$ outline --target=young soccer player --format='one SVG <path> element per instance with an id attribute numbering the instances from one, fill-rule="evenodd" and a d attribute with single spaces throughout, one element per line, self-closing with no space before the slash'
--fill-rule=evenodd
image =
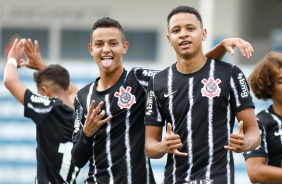
<path id="1" fill-rule="evenodd" d="M 36 150 L 37 164 L 37 170 L 36 183 L 43 184 L 67 184 L 76 183 L 76 178 L 79 172 L 79 168 L 75 167 L 71 159 L 71 150 L 73 146 L 72 139 L 72 134 L 74 130 L 73 123 L 73 106 L 74 96 L 78 89 L 71 83 L 68 71 L 60 65 L 51 65 L 47 66 L 42 60 L 40 55 L 37 41 L 35 41 L 35 49 L 30 39 L 27 41 L 24 39 L 20 40 L 16 39 L 10 51 L 7 59 L 8 59 L 4 72 L 4 83 L 6 87 L 19 102 L 24 105 L 24 116 L 32 119 L 36 125 L 36 138 L 37 146 Z M 36 82 L 38 93 L 34 93 L 21 83 L 17 71 L 17 67 L 21 67 L 24 66 L 37 70 L 34 74 L 34 81 Z M 21 60 L 24 50 L 28 59 L 28 62 Z"/>
<path id="2" fill-rule="evenodd" d="M 252 152 L 245 152 L 244 155 L 246 160 L 246 164 L 249 177 L 252 183 L 282 183 L 282 138 L 282 90 L 282 53 L 276 52 L 269 52 L 257 65 L 248 79 L 252 90 L 255 96 L 259 99 L 267 100 L 271 99 L 274 103 L 269 108 L 261 111 L 256 116 L 258 121 L 262 140 L 260 146 Z"/>
<path id="3" fill-rule="evenodd" d="M 89 47 L 89 51 L 98 65 L 100 73 L 100 77 L 93 82 L 80 89 L 75 98 L 75 130 L 73 140 L 75 144 L 72 151 L 73 160 L 76 166 L 83 167 L 89 160 L 89 172 L 85 183 L 114 183 L 118 184 L 123 183 L 132 184 L 143 183 L 141 184 L 155 183 L 149 159 L 145 154 L 144 146 L 145 132 L 144 120 L 146 91 L 149 79 L 158 71 L 134 68 L 129 71 L 123 68 L 122 61 L 122 55 L 126 54 L 128 47 L 122 26 L 115 20 L 108 18 L 102 18 L 95 22 L 92 28 Z M 223 57 L 226 51 L 224 47 L 228 47 L 231 51 L 234 46 L 239 47 L 242 53 L 245 52 L 250 55 L 252 48 L 249 44 L 239 39 L 230 39 L 225 41 L 215 48 L 215 52 L 211 51 L 214 55 Z"/>
<path id="4" fill-rule="evenodd" d="M 179 6 L 172 10 L 168 16 L 167 20 L 168 26 L 168 37 L 169 44 L 175 49 L 177 61 L 169 67 L 152 77 L 149 83 L 147 95 L 146 112 L 145 122 L 146 126 L 146 136 L 145 146 L 147 156 L 151 158 L 161 158 L 168 152 L 164 178 L 164 184 L 181 183 L 193 183 L 234 184 L 234 164 L 232 155 L 232 151 L 239 152 L 237 153 L 255 149 L 260 143 L 259 131 L 254 111 L 254 106 L 245 77 L 241 70 L 236 66 L 224 62 L 218 61 L 205 57 L 202 48 L 202 41 L 206 40 L 207 34 L 206 29 L 204 29 L 200 14 L 194 8 L 186 6 Z M 232 134 L 235 119 L 235 115 L 239 122 L 238 132 Z M 167 131 L 163 141 L 162 139 L 162 131 L 166 121 L 167 123 Z"/>

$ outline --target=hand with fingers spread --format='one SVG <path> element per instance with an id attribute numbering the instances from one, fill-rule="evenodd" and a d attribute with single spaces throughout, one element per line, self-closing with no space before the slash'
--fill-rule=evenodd
<path id="1" fill-rule="evenodd" d="M 22 67 L 20 65 L 20 61 L 22 56 L 24 52 L 24 46 L 26 41 L 25 39 L 21 39 L 19 42 L 19 39 L 15 39 L 14 43 L 7 57 L 8 60 L 12 58 L 14 58 L 17 62 L 17 66 L 18 68 Z"/>
<path id="2" fill-rule="evenodd" d="M 178 149 L 183 147 L 182 143 L 180 139 L 180 136 L 177 134 L 173 134 L 172 129 L 172 127 L 170 123 L 168 123 L 167 126 L 167 131 L 166 135 L 164 139 L 164 143 L 166 148 L 165 149 L 167 153 L 171 153 L 181 156 L 187 156 L 187 153 L 179 152 Z"/>
<path id="3" fill-rule="evenodd" d="M 252 52 L 254 52 L 254 50 L 250 43 L 240 38 L 229 38 L 224 40 L 223 39 L 222 43 L 226 50 L 232 55 L 236 54 L 235 53 L 234 47 L 237 47 L 240 51 L 242 55 L 248 58 L 250 58 L 252 56 Z"/>
<path id="4" fill-rule="evenodd" d="M 90 106 L 85 123 L 84 128 L 83 126 L 83 131 L 87 137 L 91 137 L 92 136 L 97 132 L 100 127 L 112 118 L 111 116 L 108 117 L 102 120 L 102 119 L 105 114 L 105 110 L 100 111 L 104 103 L 103 101 L 100 102 L 96 108 L 94 108 L 95 102 L 95 100 L 93 100 Z"/>
<path id="5" fill-rule="evenodd" d="M 35 47 L 30 39 L 29 39 L 25 42 L 24 49 L 25 53 L 27 57 L 27 61 L 21 59 L 20 64 L 21 66 L 25 66 L 32 69 L 40 70 L 46 67 L 47 66 L 43 61 L 40 54 L 38 42 L 36 39 L 34 42 Z"/>
<path id="6" fill-rule="evenodd" d="M 246 142 L 244 133 L 243 128 L 243 121 L 240 121 L 238 125 L 238 130 L 236 134 L 234 134 L 234 133 L 230 135 L 229 144 L 229 146 L 224 146 L 224 148 L 235 152 L 238 153 L 244 152 L 249 150 L 249 148 Z"/>

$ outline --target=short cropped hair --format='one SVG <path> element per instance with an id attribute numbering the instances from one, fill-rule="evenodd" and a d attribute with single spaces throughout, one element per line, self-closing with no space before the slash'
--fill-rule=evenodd
<path id="1" fill-rule="evenodd" d="M 265 100 L 265 101 L 272 98 L 271 94 L 274 86 L 275 80 L 276 77 L 279 69 L 282 68 L 282 53 L 276 52 L 269 52 L 256 66 L 252 73 L 251 74 L 248 79 L 250 86 L 255 96 L 259 99 Z"/>
<path id="2" fill-rule="evenodd" d="M 70 82 L 70 77 L 69 73 L 65 68 L 60 65 L 56 64 L 53 64 L 49 65 L 45 68 L 41 70 L 34 73 L 34 81 L 36 82 L 37 88 L 41 85 L 43 81 L 52 81 L 63 89 L 66 90 L 68 90 Z"/>
<path id="3" fill-rule="evenodd" d="M 90 35 L 90 42 L 92 45 L 92 35 L 95 30 L 99 28 L 117 28 L 120 32 L 122 37 L 122 41 L 124 44 L 125 40 L 125 34 L 123 29 L 120 23 L 116 20 L 112 19 L 108 17 L 103 17 L 105 18 L 102 18 L 96 21 L 93 25 Z"/>
<path id="4" fill-rule="evenodd" d="M 186 6 L 179 6 L 175 8 L 169 13 L 169 14 L 167 18 L 167 25 L 169 26 L 170 21 L 172 16 L 177 14 L 180 13 L 187 13 L 194 14 L 196 16 L 200 23 L 201 27 L 202 28 L 203 28 L 203 24 L 202 19 L 200 14 L 197 10 L 192 7 Z"/>

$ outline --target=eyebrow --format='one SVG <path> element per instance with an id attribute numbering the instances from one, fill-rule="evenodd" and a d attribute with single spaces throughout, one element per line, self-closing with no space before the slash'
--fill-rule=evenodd
<path id="1" fill-rule="evenodd" d="M 94 40 L 94 42 L 104 42 L 104 40 Z M 117 41 L 119 39 L 109 39 L 111 40 L 107 40 L 110 41 Z"/>

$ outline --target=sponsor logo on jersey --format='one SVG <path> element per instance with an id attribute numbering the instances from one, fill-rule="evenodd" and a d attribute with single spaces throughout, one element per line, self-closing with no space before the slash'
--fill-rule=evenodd
<path id="1" fill-rule="evenodd" d="M 136 103 L 135 98 L 136 97 L 132 94 L 130 92 L 132 88 L 128 86 L 125 90 L 123 87 L 120 87 L 119 92 L 115 92 L 115 95 L 114 96 L 118 98 L 118 105 L 121 109 L 125 108 L 129 109 L 132 105 Z"/>
<path id="2" fill-rule="evenodd" d="M 239 82 L 242 90 L 241 95 L 242 98 L 244 98 L 248 97 L 249 93 L 249 92 L 246 82 L 245 78 L 242 76 L 244 76 L 243 73 L 239 73 L 237 78 L 239 79 Z"/>
<path id="3" fill-rule="evenodd" d="M 189 181 L 186 183 L 183 184 L 213 184 L 213 180 L 203 179 L 199 180 Z"/>
<path id="4" fill-rule="evenodd" d="M 78 133 L 80 128 L 80 122 L 78 110 L 76 110 L 75 113 L 75 118 L 74 129 L 74 133 Z"/>
<path id="5" fill-rule="evenodd" d="M 176 92 L 178 92 L 176 91 L 178 90 L 174 91 L 170 93 L 164 93 L 164 97 L 166 98 L 172 95 Z"/>
<path id="6" fill-rule="evenodd" d="M 42 96 L 31 95 L 30 99 L 31 101 L 32 102 L 37 103 L 41 103 L 45 105 L 46 106 L 50 105 L 51 100 L 49 98 Z"/>
<path id="7" fill-rule="evenodd" d="M 153 106 L 153 102 L 154 92 L 153 91 L 149 91 L 147 97 L 146 113 L 146 115 L 151 115 L 153 111 L 152 112 Z"/>
<path id="8" fill-rule="evenodd" d="M 153 76 L 157 73 L 159 73 L 157 71 L 145 70 L 143 70 L 142 73 L 144 76 L 152 77 Z"/>
<path id="9" fill-rule="evenodd" d="M 201 81 L 204 85 L 202 89 L 201 88 L 202 96 L 205 96 L 211 98 L 218 96 L 220 96 L 221 89 L 219 88 L 218 84 L 222 82 L 221 81 L 220 79 L 213 80 L 215 79 L 213 77 L 209 77 L 209 79 L 204 79 Z"/>

